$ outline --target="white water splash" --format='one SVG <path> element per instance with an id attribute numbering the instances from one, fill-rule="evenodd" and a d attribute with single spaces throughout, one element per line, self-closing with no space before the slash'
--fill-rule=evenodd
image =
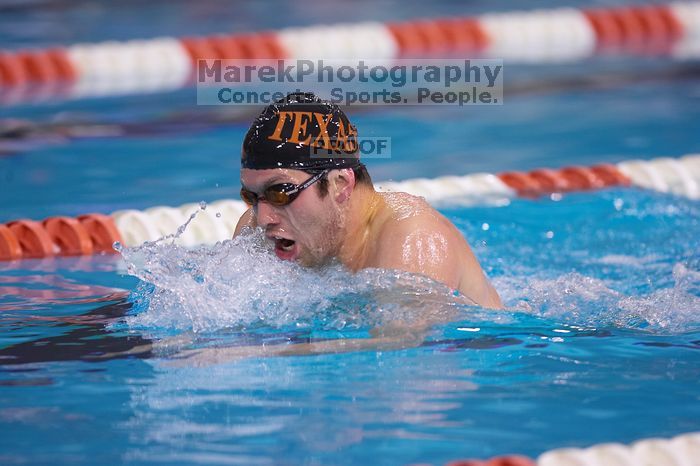
<path id="1" fill-rule="evenodd" d="M 162 241 L 145 244 L 136 248 L 123 248 L 121 252 L 129 272 L 144 282 L 136 292 L 136 307 L 146 310 L 126 319 L 129 327 L 168 328 L 198 332 L 215 330 L 227 327 L 246 327 L 264 325 L 275 327 L 294 326 L 304 328 L 315 327 L 336 329 L 372 327 L 394 321 L 415 319 L 429 308 L 451 313 L 466 302 L 457 297 L 445 286 L 421 276 L 390 270 L 369 269 L 353 274 L 337 264 L 315 269 L 304 268 L 297 264 L 276 259 L 261 230 L 216 244 L 190 249 Z"/>
<path id="2" fill-rule="evenodd" d="M 646 296 L 636 297 L 632 296 L 621 299 L 618 304 L 621 310 L 643 318 L 653 326 L 674 330 L 681 330 L 691 324 L 700 324 L 700 272 L 691 270 L 682 264 L 678 263 L 673 268 L 674 287 L 657 290 Z"/>
<path id="3" fill-rule="evenodd" d="M 134 295 L 136 314 L 128 317 L 127 324 L 133 328 L 190 330 L 196 332 L 233 327 L 243 328 L 256 326 L 334 329 L 338 330 L 374 327 L 393 322 L 408 322 L 423 318 L 441 322 L 463 318 L 477 317 L 465 298 L 456 296 L 445 286 L 422 276 L 390 270 L 369 269 L 353 274 L 338 264 L 312 269 L 276 258 L 260 230 L 215 245 L 188 249 L 174 244 L 194 217 L 196 212 L 176 233 L 135 248 L 117 247 L 126 262 L 128 272 L 143 281 Z M 646 295 L 629 296 L 615 289 L 620 284 L 572 272 L 550 279 L 544 271 L 532 270 L 495 278 L 493 281 L 509 311 L 523 312 L 572 324 L 593 326 L 610 325 L 626 328 L 649 328 L 653 330 L 683 331 L 700 327 L 700 273 L 680 263 L 673 268 L 674 287 L 657 289 Z M 639 270 L 658 269 L 658 258 L 652 254 L 641 258 L 610 254 L 592 262 Z"/>
<path id="4" fill-rule="evenodd" d="M 542 279 L 529 276 L 499 277 L 494 282 L 508 308 L 574 324 L 595 326 L 606 325 L 633 328 L 646 328 L 676 332 L 680 332 L 700 327 L 700 272 L 691 270 L 681 263 L 677 263 L 673 269 L 674 286 L 653 291 L 649 295 L 635 296 L 628 296 L 614 289 L 614 284 L 577 273 L 568 273 L 553 279 Z"/>

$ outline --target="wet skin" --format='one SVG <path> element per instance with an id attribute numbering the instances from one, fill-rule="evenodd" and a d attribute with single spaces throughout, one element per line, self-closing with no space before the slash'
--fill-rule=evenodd
<path id="1" fill-rule="evenodd" d="M 235 235 L 239 235 L 243 227 L 261 227 L 270 241 L 274 243 L 277 256 L 284 260 L 292 260 L 306 266 L 320 266 L 335 258 L 351 270 L 355 271 L 365 268 L 383 268 L 423 274 L 460 292 L 480 306 L 491 308 L 503 308 L 498 294 L 487 279 L 466 240 L 452 223 L 420 198 L 404 193 L 379 193 L 369 186 L 356 184 L 352 169 L 338 169 L 328 173 L 328 193 L 322 197 L 317 183 L 303 191 L 290 205 L 276 208 L 263 200 L 244 214 L 237 225 Z M 241 184 L 247 189 L 260 194 L 269 186 L 280 183 L 301 184 L 312 176 L 299 170 L 283 169 L 256 170 L 241 169 Z"/>

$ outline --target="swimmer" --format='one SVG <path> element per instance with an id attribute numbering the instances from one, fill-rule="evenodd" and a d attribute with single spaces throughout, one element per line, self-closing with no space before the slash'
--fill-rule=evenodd
<path id="1" fill-rule="evenodd" d="M 360 161 L 356 129 L 338 106 L 321 100 L 311 93 L 291 93 L 283 100 L 266 107 L 253 123 L 243 142 L 241 161 L 241 197 L 250 207 L 239 220 L 234 236 L 241 234 L 246 227 L 263 229 L 277 256 L 310 267 L 321 266 L 335 259 L 352 271 L 368 268 L 394 269 L 423 275 L 447 285 L 480 306 L 495 309 L 502 308 L 500 297 L 487 278 L 465 239 L 453 224 L 421 198 L 404 193 L 382 193 L 375 190 L 365 165 Z"/>

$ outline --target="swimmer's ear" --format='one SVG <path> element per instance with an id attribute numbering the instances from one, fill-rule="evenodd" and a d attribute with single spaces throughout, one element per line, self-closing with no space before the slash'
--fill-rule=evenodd
<path id="1" fill-rule="evenodd" d="M 354 171 L 351 169 L 341 169 L 333 172 L 334 176 L 330 177 L 330 181 L 333 187 L 333 192 L 336 200 L 339 204 L 348 200 L 354 188 L 356 181 Z"/>

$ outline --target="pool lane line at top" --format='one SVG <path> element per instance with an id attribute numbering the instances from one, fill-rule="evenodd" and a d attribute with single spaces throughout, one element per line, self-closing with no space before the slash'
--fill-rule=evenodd
<path id="1" fill-rule="evenodd" d="M 171 235 L 197 213 L 175 242 L 184 246 L 210 244 L 231 238 L 238 220 L 247 208 L 243 201 L 226 199 L 214 202 L 203 208 L 198 202 L 176 207 L 156 206 L 143 211 L 132 209 L 118 211 L 108 214 L 90 213 L 76 217 L 56 216 L 40 221 L 20 219 L 0 224 L 0 261 L 115 252 L 112 246 L 117 241 L 130 247 Z M 511 171 L 496 174 L 482 173 L 432 178 L 418 178 L 395 182 L 380 182 L 375 184 L 379 191 L 400 191 L 423 197 L 433 205 L 456 203 L 460 205 L 505 205 L 514 197 L 536 198 L 557 193 L 588 191 L 613 187 L 637 187 L 686 197 L 690 199 L 700 199 L 700 154 L 693 154 L 678 158 L 659 158 L 647 161 L 631 160 L 615 164 L 602 164 L 591 166 L 568 166 L 557 169 L 539 169 L 525 172 Z"/>
<path id="2" fill-rule="evenodd" d="M 392 60 L 398 58 L 442 58 L 452 56 L 471 56 L 529 63 L 571 62 L 599 54 L 664 55 L 682 59 L 700 57 L 700 2 L 677 2 L 669 4 L 590 9 L 562 8 L 558 9 L 486 14 L 472 17 L 425 19 L 404 22 L 340 24 L 281 29 L 277 31 L 178 38 L 163 37 L 145 40 L 117 41 L 18 51 L 0 51 L 0 103 L 11 104 L 28 100 L 39 101 L 55 98 L 78 98 L 166 91 L 192 85 L 197 61 L 203 59 L 292 59 L 307 58 Z"/>

